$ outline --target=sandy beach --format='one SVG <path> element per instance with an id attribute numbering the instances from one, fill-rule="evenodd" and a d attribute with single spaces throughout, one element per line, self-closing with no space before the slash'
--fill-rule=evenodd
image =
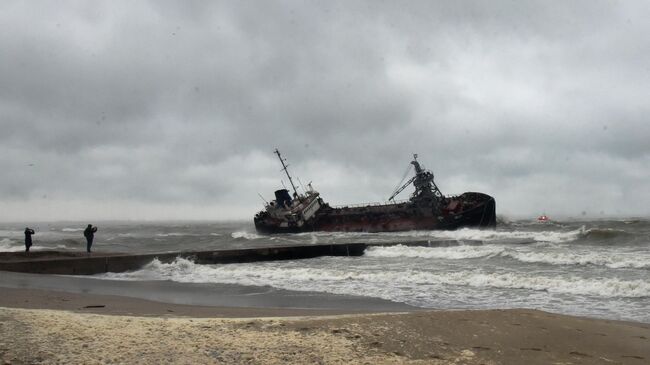
<path id="1" fill-rule="evenodd" d="M 126 297 L 71 293 L 32 289 L 2 288 L 0 303 L 0 357 L 4 364 L 157 364 L 164 363 L 187 364 L 325 364 L 647 364 L 650 358 L 650 325 L 566 316 L 532 310 L 422 311 L 403 313 L 366 313 L 344 314 L 345 310 L 294 309 L 213 307 L 170 304 Z"/>

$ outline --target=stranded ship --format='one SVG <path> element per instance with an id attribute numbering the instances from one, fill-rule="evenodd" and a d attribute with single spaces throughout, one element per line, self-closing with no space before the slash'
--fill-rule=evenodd
<path id="1" fill-rule="evenodd" d="M 296 233 L 314 231 L 371 232 L 386 232 L 416 230 L 452 230 L 464 227 L 485 228 L 495 228 L 496 224 L 495 199 L 487 194 L 476 192 L 466 192 L 457 196 L 444 196 L 435 184 L 433 172 L 423 168 L 415 155 L 409 166 L 414 168 L 415 175 L 396 189 L 386 203 L 379 203 L 334 207 L 325 202 L 310 182 L 300 195 L 280 153 L 276 148 L 275 153 L 278 157 L 293 189 L 292 196 L 286 188 L 275 191 L 275 200 L 265 203 L 265 208 L 254 216 L 254 223 L 257 231 L 261 233 Z M 407 201 L 395 201 L 394 198 L 412 183 L 415 190 Z"/>

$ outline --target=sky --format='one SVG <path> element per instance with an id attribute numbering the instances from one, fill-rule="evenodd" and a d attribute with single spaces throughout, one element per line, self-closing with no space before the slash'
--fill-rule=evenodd
<path id="1" fill-rule="evenodd" d="M 262 203 L 288 182 L 273 151 L 278 147 L 289 164 L 289 171 L 305 185 L 309 182 L 333 205 L 385 201 L 397 186 L 415 152 L 424 166 L 433 171 L 440 190 L 447 196 L 475 190 L 495 196 L 499 216 L 530 219 L 544 213 L 552 217 L 615 217 L 650 216 L 650 3 L 643 1 L 73 1 L 1 1 L 0 8 L 0 221 L 197 219 L 204 220 L 251 219 Z M 408 187 L 399 198 L 407 198 L 412 189 Z"/>

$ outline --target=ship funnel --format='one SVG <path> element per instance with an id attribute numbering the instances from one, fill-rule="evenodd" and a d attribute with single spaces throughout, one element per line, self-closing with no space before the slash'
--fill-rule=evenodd
<path id="1" fill-rule="evenodd" d="M 283 207 L 288 208 L 291 204 L 292 200 L 290 195 L 287 189 L 282 189 L 275 191 L 275 196 L 277 204 Z"/>

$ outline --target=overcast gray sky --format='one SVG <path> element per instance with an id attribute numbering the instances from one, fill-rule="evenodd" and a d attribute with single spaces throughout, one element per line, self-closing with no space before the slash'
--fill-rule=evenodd
<path id="1" fill-rule="evenodd" d="M 263 206 L 257 192 L 269 199 L 284 177 L 272 149 L 279 148 L 291 164 L 290 169 L 304 183 L 311 181 L 327 202 L 336 204 L 386 200 L 401 177 L 414 152 L 433 173 L 443 194 L 482 191 L 496 197 L 498 214 L 513 217 L 533 217 L 544 212 L 552 216 L 650 216 L 650 4 L 646 1 L 367 1 L 1 1 L 0 7 L 0 220 L 135 219 L 248 219 Z"/>

